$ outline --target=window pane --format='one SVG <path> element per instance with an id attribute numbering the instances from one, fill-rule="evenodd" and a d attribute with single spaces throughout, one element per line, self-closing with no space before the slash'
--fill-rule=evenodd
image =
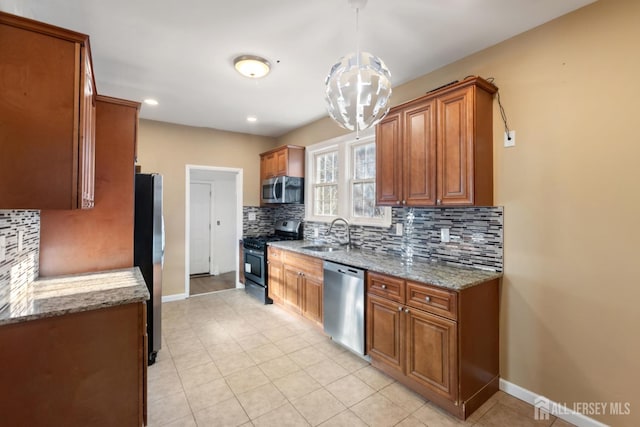
<path id="1" fill-rule="evenodd" d="M 322 185 L 320 186 L 316 186 L 314 190 L 314 214 L 320 216 L 337 215 L 337 185 Z"/>
<path id="2" fill-rule="evenodd" d="M 377 218 L 381 218 L 383 215 L 383 209 L 375 206 L 375 182 L 354 182 L 352 185 L 352 202 L 353 210 L 352 214 L 354 217 Z"/>
<path id="3" fill-rule="evenodd" d="M 338 176 L 338 161 L 337 152 L 331 152 L 327 153 L 319 154 L 315 156 L 315 169 L 316 183 L 320 184 L 337 182 Z"/>
<path id="4" fill-rule="evenodd" d="M 372 142 L 367 144 L 355 146 L 353 149 L 353 167 L 354 173 L 353 175 L 355 179 L 371 179 L 375 178 L 375 143 Z"/>

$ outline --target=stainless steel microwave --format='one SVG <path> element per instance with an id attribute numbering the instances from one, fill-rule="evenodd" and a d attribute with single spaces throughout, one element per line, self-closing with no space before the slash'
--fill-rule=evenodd
<path id="1" fill-rule="evenodd" d="M 277 177 L 269 178 L 262 181 L 261 192 L 261 202 L 268 204 L 300 203 L 304 203 L 304 178 L 283 176 L 279 176 Z"/>

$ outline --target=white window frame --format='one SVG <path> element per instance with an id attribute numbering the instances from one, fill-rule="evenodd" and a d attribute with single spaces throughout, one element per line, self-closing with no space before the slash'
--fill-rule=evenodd
<path id="1" fill-rule="evenodd" d="M 329 223 L 338 216 L 346 219 L 352 224 L 387 228 L 391 226 L 391 207 L 383 207 L 383 216 L 379 218 L 352 217 L 353 208 L 351 197 L 351 183 L 353 178 L 352 163 L 352 146 L 375 141 L 375 128 L 370 128 L 360 133 L 360 138 L 356 140 L 356 134 L 352 133 L 315 144 L 306 147 L 305 214 L 305 221 Z M 326 152 L 338 150 L 339 173 L 338 186 L 338 215 L 334 216 L 318 216 L 314 214 L 314 194 L 313 190 L 315 179 L 315 156 Z"/>

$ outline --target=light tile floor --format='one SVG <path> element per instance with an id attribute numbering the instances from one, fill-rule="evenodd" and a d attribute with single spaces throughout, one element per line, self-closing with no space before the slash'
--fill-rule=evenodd
<path id="1" fill-rule="evenodd" d="M 544 426 L 563 427 L 569 424 L 552 416 L 548 421 L 534 421 L 532 406 L 500 391 L 464 422 L 452 417 L 371 366 L 365 361 L 333 343 L 311 324 L 275 305 L 262 305 L 238 289 L 162 304 L 162 347 L 155 364 L 148 369 L 148 420 L 150 426 L 278 426 L 442 426 Z"/>

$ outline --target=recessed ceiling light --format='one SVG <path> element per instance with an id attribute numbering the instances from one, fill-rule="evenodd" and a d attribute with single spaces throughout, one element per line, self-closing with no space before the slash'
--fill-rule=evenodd
<path id="1" fill-rule="evenodd" d="M 246 121 L 247 119 L 247 121 L 252 123 L 257 122 L 257 117 L 255 116 L 247 116 Z"/>
<path id="2" fill-rule="evenodd" d="M 243 76 L 251 78 L 260 78 L 266 76 L 270 70 L 270 63 L 262 57 L 250 55 L 242 55 L 234 59 L 234 67 Z"/>
<path id="3" fill-rule="evenodd" d="M 143 100 L 144 103 L 151 106 L 157 106 L 159 104 L 157 100 L 149 98 Z"/>

